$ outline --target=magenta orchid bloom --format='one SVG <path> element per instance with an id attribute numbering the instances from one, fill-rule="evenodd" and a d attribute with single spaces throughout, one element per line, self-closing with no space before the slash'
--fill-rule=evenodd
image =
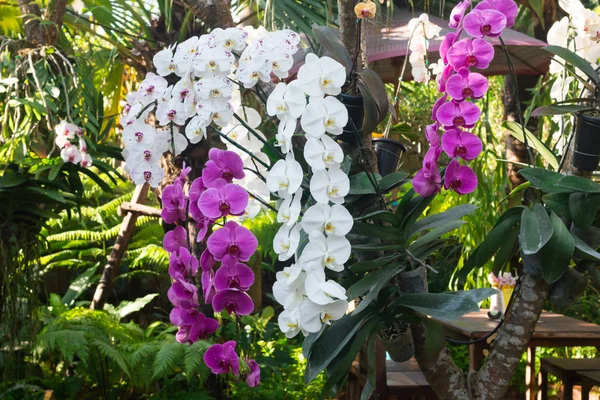
<path id="1" fill-rule="evenodd" d="M 481 110 L 475 104 L 468 102 L 456 102 L 452 101 L 444 104 L 437 110 L 437 119 L 446 129 L 463 127 L 466 128 L 473 128 L 481 116 Z"/>
<path id="2" fill-rule="evenodd" d="M 435 167 L 429 170 L 425 168 L 423 168 L 417 172 L 412 181 L 414 190 L 418 193 L 423 197 L 426 197 L 439 192 L 441 188 L 441 176 L 437 168 L 437 164 Z"/>
<path id="3" fill-rule="evenodd" d="M 436 82 L 438 86 L 438 90 L 443 93 L 445 90 L 448 79 L 455 73 L 454 68 L 450 65 L 448 64 L 443 70 L 436 78 Z"/>
<path id="4" fill-rule="evenodd" d="M 214 282 L 215 288 L 219 291 L 231 288 L 234 288 L 247 291 L 254 282 L 255 277 L 251 268 L 244 264 L 240 263 L 222 265 L 217 271 L 215 275 Z"/>
<path id="5" fill-rule="evenodd" d="M 167 295 L 171 303 L 176 306 L 193 307 L 199 306 L 197 293 L 198 289 L 195 285 L 180 279 L 176 279 L 172 284 L 167 293 Z"/>
<path id="6" fill-rule="evenodd" d="M 441 140 L 442 140 L 441 136 L 438 132 L 440 125 L 437 121 L 436 123 L 430 124 L 425 127 L 425 135 L 431 147 L 440 147 L 441 145 Z"/>
<path id="7" fill-rule="evenodd" d="M 205 186 L 211 187 L 213 182 L 217 179 L 221 178 L 226 180 L 230 184 L 234 178 L 239 179 L 244 178 L 243 163 L 239 155 L 231 151 L 212 148 L 209 152 L 209 159 L 202 173 L 202 179 Z"/>
<path id="8" fill-rule="evenodd" d="M 207 304 L 211 304 L 214 296 L 216 294 L 216 290 L 214 286 L 214 277 L 215 275 L 213 269 L 203 270 L 201 276 L 201 281 L 203 293 L 204 302 Z"/>
<path id="9" fill-rule="evenodd" d="M 212 269 L 216 263 L 216 261 L 213 256 L 207 248 L 206 250 L 204 250 L 200 257 L 200 266 L 203 271 L 212 270 Z"/>
<path id="10" fill-rule="evenodd" d="M 248 366 L 250 372 L 246 375 L 246 381 L 249 387 L 255 387 L 259 385 L 260 381 L 260 368 L 258 364 L 255 360 L 252 360 L 246 359 L 246 363 Z"/>
<path id="11" fill-rule="evenodd" d="M 461 165 L 457 160 L 452 160 L 446 169 L 444 179 L 444 188 L 453 190 L 459 194 L 464 195 L 472 192 L 476 189 L 478 181 L 476 175 L 470 167 Z"/>
<path id="12" fill-rule="evenodd" d="M 213 334 L 218 328 L 218 322 L 214 319 L 206 317 L 204 314 L 194 309 L 188 309 L 181 307 L 176 307 L 171 310 L 170 317 L 171 323 L 180 327 L 175 338 L 181 343 L 193 343 L 200 339 L 204 338 L 208 335 Z"/>
<path id="13" fill-rule="evenodd" d="M 437 99 L 433 106 L 432 111 L 432 115 L 431 119 L 435 121 L 438 121 L 437 117 L 437 113 L 440 107 L 444 104 L 445 104 L 448 98 L 446 94 L 444 93 L 441 97 Z"/>
<path id="14" fill-rule="evenodd" d="M 170 224 L 174 223 L 179 220 L 185 221 L 186 215 L 187 200 L 183 193 L 183 188 L 178 182 L 165 187 L 161 200 L 162 200 L 163 206 L 161 213 L 161 216 L 164 221 Z"/>
<path id="15" fill-rule="evenodd" d="M 518 7 L 514 0 L 483 0 L 475 6 L 475 10 L 488 10 L 486 9 L 495 10 L 501 12 L 506 18 L 506 28 L 510 28 L 514 25 L 518 12 Z"/>
<path id="16" fill-rule="evenodd" d="M 455 129 L 450 129 L 442 136 L 442 143 L 443 149 L 451 158 L 460 157 L 465 160 L 468 161 L 475 159 L 482 151 L 482 141 L 475 134 Z"/>
<path id="17" fill-rule="evenodd" d="M 191 167 L 187 166 L 185 162 L 183 162 L 182 171 L 181 169 L 180 175 L 176 178 L 174 183 L 177 184 L 181 185 L 181 187 L 183 187 L 187 181 L 187 177 L 191 171 Z"/>
<path id="18" fill-rule="evenodd" d="M 238 216 L 243 214 L 248 204 L 249 196 L 245 189 L 238 185 L 229 183 L 222 178 L 218 178 L 212 182 L 211 188 L 209 188 L 201 194 L 198 204 L 201 212 L 208 218 L 216 219 L 230 215 L 234 215 Z"/>
<path id="19" fill-rule="evenodd" d="M 482 75 L 478 73 L 472 73 L 466 68 L 461 68 L 447 80 L 445 88 L 448 95 L 452 97 L 456 101 L 461 101 L 468 98 L 479 99 L 483 97 L 487 91 L 489 84 L 487 79 Z"/>
<path id="20" fill-rule="evenodd" d="M 453 29 L 459 28 L 461 20 L 462 20 L 464 15 L 466 11 L 471 5 L 471 0 L 463 0 L 455 6 L 451 12 L 449 20 L 449 27 Z"/>
<path id="21" fill-rule="evenodd" d="M 492 9 L 475 9 L 465 16 L 463 22 L 463 27 L 468 34 L 474 37 L 479 38 L 486 36 L 491 37 L 499 37 L 506 26 L 507 20 L 506 16 L 502 12 Z"/>
<path id="22" fill-rule="evenodd" d="M 240 370 L 240 364 L 239 357 L 235 351 L 236 341 L 229 341 L 223 344 L 215 344 L 208 348 L 204 354 L 204 361 L 214 374 L 225 374 L 231 371 L 237 376 Z"/>
<path id="23" fill-rule="evenodd" d="M 483 39 L 477 38 L 475 39 L 467 38 L 459 41 L 453 44 L 448 51 L 447 56 L 448 62 L 456 70 L 465 67 L 473 67 L 481 69 L 487 68 L 491 62 L 494 56 L 494 50 L 493 46 Z"/>
<path id="24" fill-rule="evenodd" d="M 249 315 L 254 309 L 254 303 L 248 294 L 242 290 L 234 289 L 226 289 L 216 293 L 212 300 L 212 304 L 214 312 L 220 312 L 225 310 L 230 314 L 234 313 L 237 315 Z"/>
<path id="25" fill-rule="evenodd" d="M 245 227 L 241 226 L 234 221 L 229 221 L 222 228 L 217 230 L 211 235 L 207 241 L 207 246 L 215 260 L 225 263 L 233 262 L 237 260 L 244 261 L 248 261 L 257 248 L 258 243 L 256 237 Z"/>
<path id="26" fill-rule="evenodd" d="M 177 226 L 176 228 L 166 233 L 164 237 L 163 243 L 163 247 L 169 252 L 178 252 L 180 248 L 187 248 L 187 231 L 181 226 Z"/>
<path id="27" fill-rule="evenodd" d="M 206 187 L 201 177 L 194 180 L 189 190 L 189 211 L 193 219 L 197 222 L 202 221 L 205 217 L 200 210 L 198 205 L 198 201 L 201 195 L 206 189 Z"/>
<path id="28" fill-rule="evenodd" d="M 440 58 L 443 60 L 444 64 L 447 64 L 447 54 L 448 50 L 452 47 L 452 45 L 457 37 L 457 33 L 453 32 L 452 32 L 450 33 L 449 33 L 444 37 L 439 49 Z"/>
<path id="29" fill-rule="evenodd" d="M 178 252 L 174 252 L 170 255 L 168 272 L 171 277 L 175 279 L 181 279 L 185 280 L 191 276 L 195 276 L 197 272 L 198 268 L 198 260 L 190 254 L 189 250 L 185 247 L 181 247 Z"/>

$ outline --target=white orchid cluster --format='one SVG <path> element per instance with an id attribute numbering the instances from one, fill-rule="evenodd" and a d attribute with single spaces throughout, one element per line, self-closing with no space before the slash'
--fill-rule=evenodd
<path id="1" fill-rule="evenodd" d="M 600 16 L 593 11 L 586 9 L 579 0 L 559 0 L 559 6 L 569 15 L 564 17 L 559 21 L 555 22 L 548 32 L 547 41 L 550 45 L 554 45 L 566 48 L 574 52 L 595 66 L 600 56 Z M 554 81 L 550 94 L 553 99 L 557 101 L 561 101 L 565 100 L 567 95 L 574 84 L 580 84 L 578 90 L 582 90 L 582 85 L 574 80 L 574 77 L 567 72 L 561 63 L 553 59 L 548 70 L 552 74 L 556 74 L 558 78 Z"/>
<path id="2" fill-rule="evenodd" d="M 87 145 L 84 138 L 84 132 L 82 128 L 65 120 L 61 120 L 59 124 L 55 126 L 55 143 L 61 151 L 60 154 L 64 162 L 69 162 L 75 164 L 79 163 L 81 167 L 90 167 L 92 164 L 92 157 L 87 151 Z M 77 137 L 78 144 L 74 142 Z"/>
<path id="3" fill-rule="evenodd" d="M 409 60 L 412 70 L 413 79 L 418 82 L 423 83 L 427 83 L 430 78 L 430 73 L 426 63 L 429 44 L 429 40 L 439 36 L 442 28 L 429 21 L 429 14 L 423 13 L 417 18 L 411 19 L 408 24 L 408 29 L 411 34 L 411 38 L 409 41 L 409 49 L 410 53 Z M 438 72 L 433 70 L 434 76 Z"/>
<path id="4" fill-rule="evenodd" d="M 340 168 L 344 156 L 342 148 L 330 135 L 340 135 L 348 121 L 348 112 L 344 105 L 336 98 L 346 80 L 346 69 L 338 62 L 328 57 L 318 57 L 311 53 L 306 55 L 306 62 L 298 71 L 297 79 L 288 84 L 278 83 L 267 100 L 267 113 L 279 119 L 277 143 L 285 157 L 274 164 L 266 177 L 268 189 L 282 199 L 276 220 L 282 224 L 274 239 L 274 249 L 282 262 L 295 257 L 295 263 L 277 273 L 277 280 L 273 287 L 274 298 L 285 308 L 278 318 L 280 329 L 289 337 L 319 331 L 323 324 L 340 318 L 347 312 L 348 304 L 345 289 L 333 280 L 327 280 L 325 270 L 342 271 L 351 253 L 351 246 L 346 237 L 353 225 L 353 218 L 343 205 L 345 196 L 349 193 L 349 178 Z M 297 130 L 298 120 L 305 135 L 304 158 L 310 167 L 312 175 L 308 183 L 301 165 L 295 158 L 292 149 L 292 137 Z M 303 192 L 307 185 L 315 204 L 308 208 L 299 222 Z M 303 250 L 299 250 L 303 230 L 309 241 Z"/>
<path id="5" fill-rule="evenodd" d="M 263 29 L 253 30 L 248 47 L 249 33 L 239 27 L 227 29 L 214 29 L 210 34 L 194 37 L 157 53 L 153 59 L 157 74 L 149 73 L 136 91 L 127 95 L 128 104 L 121 122 L 124 127 L 123 136 L 125 146 L 126 168 L 135 184 L 147 182 L 156 187 L 162 180 L 163 172 L 160 166 L 160 157 L 164 152 L 172 151 L 176 156 L 186 149 L 189 143 L 196 144 L 206 137 L 206 128 L 212 124 L 223 130 L 225 135 L 262 159 L 268 165 L 268 157 L 261 153 L 262 141 L 248 134 L 250 128 L 254 132 L 261 122 L 260 115 L 254 109 L 242 107 L 238 89 L 234 84 L 239 82 L 248 88 L 254 86 L 259 80 L 270 81 L 272 75 L 279 78 L 286 77 L 293 64 L 293 54 L 297 51 L 300 38 L 297 33 L 287 30 L 269 33 Z M 269 198 L 266 186 L 255 175 L 242 184 L 249 190 Z M 249 167 L 256 167 L 248 154 L 224 139 L 230 149 L 240 154 Z M 145 122 L 153 111 L 159 129 Z M 176 74 L 181 79 L 171 86 L 165 77 Z M 255 215 L 260 208 L 255 201 L 249 208 L 249 213 Z M 245 122 L 233 123 L 235 113 Z"/>

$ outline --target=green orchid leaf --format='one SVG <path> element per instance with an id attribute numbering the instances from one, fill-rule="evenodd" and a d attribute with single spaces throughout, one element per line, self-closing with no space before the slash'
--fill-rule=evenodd
<path id="1" fill-rule="evenodd" d="M 407 234 L 408 238 L 425 230 L 431 229 L 449 222 L 457 220 L 470 213 L 476 210 L 477 206 L 469 204 L 455 206 L 444 212 L 431 215 L 416 221 L 412 228 Z"/>
<path id="2" fill-rule="evenodd" d="M 594 108 L 590 106 L 584 105 L 577 105 L 573 104 L 567 105 L 562 105 L 552 104 L 554 105 L 541 106 L 532 111 L 531 116 L 536 117 L 553 115 L 557 115 L 574 114 L 578 112 L 593 110 Z"/>
<path id="3" fill-rule="evenodd" d="M 530 208 L 525 208 L 522 213 L 521 218 L 521 232 L 519 237 L 523 253 L 528 255 L 537 253 L 550 239 L 553 232 L 547 212 L 542 205 L 536 203 Z"/>
<path id="4" fill-rule="evenodd" d="M 573 176 L 563 176 L 556 182 L 556 186 L 560 188 L 564 188 L 564 191 L 582 192 L 587 193 L 600 193 L 600 185 L 588 179 L 578 176 L 571 175 Z"/>
<path id="5" fill-rule="evenodd" d="M 545 50 L 563 59 L 568 63 L 571 64 L 576 68 L 580 70 L 596 85 L 600 84 L 600 79 L 597 73 L 593 67 L 584 59 L 572 51 L 565 48 L 559 46 L 555 46 L 551 45 L 543 48 Z"/>
<path id="6" fill-rule="evenodd" d="M 344 66 L 346 70 L 346 74 L 350 73 L 352 66 L 352 59 L 348 51 L 343 44 L 340 38 L 339 30 L 329 26 L 325 26 L 313 25 L 312 30 L 314 35 L 319 43 L 330 53 L 333 58 Z"/>
<path id="7" fill-rule="evenodd" d="M 355 223 L 352 228 L 350 233 L 356 235 L 364 236 L 372 238 L 376 238 L 386 242 L 399 242 L 401 239 L 401 233 L 398 228 L 390 226 L 379 225 L 367 223 Z"/>
<path id="8" fill-rule="evenodd" d="M 562 276 L 569 266 L 572 257 L 574 252 L 574 241 L 573 237 L 561 219 L 553 212 L 551 212 L 550 221 L 553 230 L 553 234 L 551 238 L 540 252 L 542 264 L 542 274 L 545 280 L 550 284 L 554 283 Z"/>
<path id="9" fill-rule="evenodd" d="M 524 129 L 528 145 L 534 148 L 548 163 L 554 170 L 558 171 L 559 167 L 559 161 L 551 150 L 540 140 L 532 133 L 529 130 L 525 129 L 519 124 L 513 121 L 505 121 L 502 126 L 509 131 L 511 135 L 518 139 L 520 141 L 524 143 L 525 141 L 523 134 Z"/>
<path id="10" fill-rule="evenodd" d="M 565 176 L 562 174 L 541 168 L 525 168 L 518 171 L 518 173 L 532 183 L 532 185 L 547 193 L 553 193 L 568 192 L 569 190 L 563 187 L 557 186 L 557 182 Z"/>

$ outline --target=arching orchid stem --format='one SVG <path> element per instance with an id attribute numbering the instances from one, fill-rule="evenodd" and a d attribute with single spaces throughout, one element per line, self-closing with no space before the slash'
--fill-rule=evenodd
<path id="1" fill-rule="evenodd" d="M 142 116 L 144 112 L 150 108 L 155 106 L 157 103 L 157 101 L 155 100 L 147 105 L 136 115 L 136 119 L 138 119 Z"/>
<path id="2" fill-rule="evenodd" d="M 534 159 L 531 153 L 531 150 L 528 144 L 523 114 L 521 107 L 518 88 L 517 78 L 515 70 L 507 48 L 501 36 L 498 37 L 501 44 L 503 50 L 507 59 L 507 63 L 509 70 L 512 85 L 513 93 L 517 101 L 515 101 L 520 124 L 522 129 L 523 138 L 523 142 L 526 150 L 527 157 L 527 161 L 528 165 L 531 165 Z"/>
<path id="3" fill-rule="evenodd" d="M 249 171 L 256 175 L 258 178 L 264 182 L 266 182 L 266 178 L 256 170 L 253 170 L 255 169 L 245 167 L 244 170 Z"/>
<path id="4" fill-rule="evenodd" d="M 282 159 L 286 157 L 281 152 L 281 151 L 276 148 L 271 144 L 255 132 L 255 130 L 250 127 L 237 113 L 233 113 L 234 117 L 254 136 L 262 143 L 268 148 L 275 153 L 278 157 Z"/>
<path id="5" fill-rule="evenodd" d="M 261 198 L 257 196 L 255 196 L 250 192 L 247 190 L 246 190 L 250 196 L 252 198 L 256 200 L 263 205 L 276 213 L 278 212 L 278 209 L 277 209 Z"/>
<path id="6" fill-rule="evenodd" d="M 270 166 L 261 160 L 256 157 L 253 153 L 237 143 L 226 135 L 214 128 L 213 129 L 217 134 L 242 151 L 250 156 L 253 160 L 257 161 L 263 166 L 269 170 Z"/>
<path id="7" fill-rule="evenodd" d="M 171 139 L 171 150 L 174 158 L 176 155 L 175 145 L 174 132 L 174 124 L 172 121 L 169 126 L 170 133 Z"/>

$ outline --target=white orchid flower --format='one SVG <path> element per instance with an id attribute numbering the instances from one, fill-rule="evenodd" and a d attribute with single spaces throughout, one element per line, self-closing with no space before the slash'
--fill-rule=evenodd
<path id="1" fill-rule="evenodd" d="M 343 286 L 332 280 L 325 280 L 325 275 L 319 276 L 319 274 L 311 273 L 306 275 L 305 286 L 306 295 L 309 299 L 316 304 L 321 305 L 331 304 L 337 300 L 347 300 L 346 292 Z"/>
<path id="2" fill-rule="evenodd" d="M 311 98 L 309 103 L 302 115 L 301 120 L 301 126 L 307 136 L 317 138 L 322 136 L 326 132 L 336 135 L 341 134 L 348 121 L 348 112 L 345 106 L 335 97 L 329 96 L 323 99 L 319 98 Z"/>
<path id="3" fill-rule="evenodd" d="M 285 154 L 291 153 L 293 150 L 293 146 L 292 139 L 297 126 L 297 121 L 290 116 L 286 116 L 281 121 L 278 126 L 278 131 L 275 136 L 276 142 L 274 146 L 281 147 L 281 151 Z"/>
<path id="4" fill-rule="evenodd" d="M 337 204 L 330 206 L 327 204 L 317 204 L 310 207 L 304 214 L 301 223 L 303 230 L 309 234 L 314 231 L 327 233 L 327 235 L 344 236 L 349 233 L 353 225 L 353 219 L 350 213 L 344 206 Z"/>
<path id="5" fill-rule="evenodd" d="M 344 155 L 341 146 L 327 135 L 323 135 L 320 139 L 308 138 L 304 148 L 304 155 L 306 162 L 310 165 L 313 170 L 323 170 L 328 167 L 337 166 L 343 161 Z"/>
<path id="6" fill-rule="evenodd" d="M 233 84 L 227 77 L 219 75 L 212 74 L 203 77 L 195 83 L 194 88 L 197 95 L 200 99 L 204 99 L 219 98 L 228 99 L 231 97 L 233 89 Z"/>
<path id="7" fill-rule="evenodd" d="M 162 77 L 150 72 L 142 82 L 139 87 L 137 93 L 137 100 L 144 106 L 154 101 L 159 99 L 167 89 L 168 85 L 167 81 Z"/>
<path id="8" fill-rule="evenodd" d="M 229 74 L 233 65 L 235 58 L 231 52 L 223 48 L 215 47 L 211 48 L 203 47 L 199 49 L 199 50 L 193 61 L 193 66 L 197 76 L 203 76 L 213 74 L 222 74 L 226 75 Z"/>
<path id="9" fill-rule="evenodd" d="M 307 265 L 308 270 L 313 269 L 319 270 L 325 267 L 338 272 L 342 271 L 351 254 L 351 247 L 350 243 L 345 237 L 333 236 L 325 237 L 321 232 L 311 232 L 309 236 L 309 242 L 303 250 L 301 258 L 301 262 Z"/>
<path id="10" fill-rule="evenodd" d="M 156 116 L 160 125 L 168 125 L 172 122 L 177 125 L 184 125 L 187 119 L 187 114 L 183 103 L 181 103 L 178 98 L 173 98 L 168 102 L 162 103 L 158 105 L 156 112 Z"/>
<path id="11" fill-rule="evenodd" d="M 184 109 L 187 116 L 195 115 L 195 108 L 197 103 L 196 96 L 194 90 L 194 84 L 192 79 L 188 75 L 178 81 L 173 87 L 171 94 L 173 98 L 176 98 L 184 104 Z"/>
<path id="12" fill-rule="evenodd" d="M 323 323 L 330 325 L 332 321 L 338 320 L 346 314 L 348 307 L 348 302 L 344 300 L 338 300 L 326 305 L 319 305 L 308 299 L 304 301 L 300 307 L 300 319 L 301 327 L 312 333 L 320 331 Z"/>
<path id="13" fill-rule="evenodd" d="M 276 273 L 276 277 L 277 281 L 281 282 L 284 286 L 290 290 L 300 289 L 300 293 L 304 293 L 306 274 L 301 264 L 297 263 L 283 269 L 283 270 Z"/>
<path id="14" fill-rule="evenodd" d="M 144 162 L 138 164 L 130 167 L 130 174 L 131 178 L 136 184 L 140 184 L 149 183 L 149 185 L 153 187 L 157 187 L 161 183 L 164 176 L 164 173 L 161 167 L 156 163 L 152 164 Z"/>
<path id="15" fill-rule="evenodd" d="M 239 59 L 239 66 L 236 74 L 239 81 L 243 84 L 245 88 L 251 88 L 260 80 L 264 82 L 270 82 L 270 75 L 272 71 L 272 64 L 269 62 L 267 52 L 263 50 L 252 53 L 250 48 L 247 48 Z"/>
<path id="16" fill-rule="evenodd" d="M 199 40 L 197 36 L 194 36 L 178 44 L 173 59 L 176 68 L 175 72 L 178 76 L 182 77 L 186 75 L 192 68 L 193 61 L 196 55 L 198 47 Z"/>
<path id="17" fill-rule="evenodd" d="M 298 83 L 298 81 L 293 81 L 288 85 L 279 82 L 267 100 L 267 113 L 271 116 L 277 115 L 278 118 L 281 122 L 284 118 L 289 117 L 295 119 L 299 118 L 302 114 L 306 106 L 306 97 L 302 88 Z"/>
<path id="18" fill-rule="evenodd" d="M 280 160 L 275 163 L 269 172 L 266 179 L 268 188 L 272 192 L 276 192 L 283 198 L 287 197 L 295 193 L 300 187 L 304 176 L 301 165 L 295 160 L 292 153 L 288 153 L 285 160 Z"/>
<path id="19" fill-rule="evenodd" d="M 189 122 L 185 128 L 185 134 L 186 136 L 192 144 L 196 144 L 206 137 L 206 126 L 207 126 L 206 122 L 203 118 L 199 116 L 194 116 Z"/>
<path id="20" fill-rule="evenodd" d="M 176 72 L 176 64 L 173 58 L 173 52 L 169 47 L 156 53 L 153 58 L 153 64 L 157 71 L 160 76 L 166 76 Z"/>
<path id="21" fill-rule="evenodd" d="M 341 93 L 341 88 L 344 84 L 346 80 L 346 70 L 340 63 L 329 57 L 318 57 L 312 53 L 306 54 L 305 64 L 298 70 L 297 80 L 307 95 L 312 96 L 321 97 L 326 94 L 335 96 Z"/>
<path id="22" fill-rule="evenodd" d="M 61 158 L 66 162 L 75 164 L 79 163 L 82 159 L 82 156 L 80 151 L 76 146 L 72 145 L 63 148 L 60 153 Z"/>
<path id="23" fill-rule="evenodd" d="M 229 51 L 242 51 L 246 46 L 246 42 L 248 37 L 248 33 L 240 28 L 235 27 L 231 28 L 228 28 L 224 30 L 221 28 L 217 28 L 213 29 L 210 35 L 214 38 L 213 46 L 222 47 Z"/>
<path id="24" fill-rule="evenodd" d="M 81 152 L 82 160 L 81 158 L 80 164 L 82 167 L 87 168 L 91 167 L 93 162 L 92 158 L 90 154 L 86 152 Z"/>
<path id="25" fill-rule="evenodd" d="M 178 132 L 174 132 L 173 134 L 173 138 L 172 140 L 169 134 L 168 142 L 170 151 L 172 152 L 174 147 L 175 154 L 174 155 L 176 156 L 182 153 L 187 147 L 189 143 L 188 144 L 188 139 L 182 134 Z M 174 145 L 171 144 L 174 143 Z"/>
<path id="26" fill-rule="evenodd" d="M 156 129 L 152 126 L 147 124 L 140 121 L 136 121 L 136 122 L 126 126 L 123 130 L 122 135 L 125 147 L 130 149 L 134 149 L 139 146 L 150 146 L 156 139 Z"/>
<path id="27" fill-rule="evenodd" d="M 297 336 L 300 331 L 300 325 L 299 318 L 300 312 L 298 308 L 294 309 L 287 309 L 282 312 L 278 317 L 278 323 L 280 330 L 284 333 L 287 338 L 292 338 Z"/>
<path id="28" fill-rule="evenodd" d="M 282 201 L 278 211 L 277 218 L 277 222 L 283 223 L 285 225 L 289 226 L 293 226 L 297 221 L 300 214 L 301 209 L 302 187 L 292 196 L 288 197 Z"/>
<path id="29" fill-rule="evenodd" d="M 317 171 L 315 170 L 310 182 L 310 192 L 317 202 L 326 204 L 330 201 L 337 204 L 342 204 L 344 201 L 344 197 L 349 193 L 350 184 L 348 176 L 338 167 L 332 167 L 327 170 Z"/>
<path id="30" fill-rule="evenodd" d="M 294 256 L 300 241 L 300 226 L 296 225 L 291 227 L 284 224 L 280 228 L 276 234 L 273 241 L 273 247 L 275 252 L 278 256 L 279 261 L 285 261 Z"/>
<path id="31" fill-rule="evenodd" d="M 221 127 L 226 126 L 230 123 L 233 117 L 234 111 L 232 107 L 225 98 L 212 98 L 197 103 L 196 110 L 197 114 L 208 121 L 214 122 Z"/>
<path id="32" fill-rule="evenodd" d="M 282 280 L 278 280 L 274 283 L 272 292 L 276 301 L 284 307 L 284 309 L 291 309 L 299 307 L 302 302 L 305 298 L 304 291 L 304 280 L 307 275 L 303 272 L 299 277 L 299 283 L 293 287 L 288 285 Z"/>

